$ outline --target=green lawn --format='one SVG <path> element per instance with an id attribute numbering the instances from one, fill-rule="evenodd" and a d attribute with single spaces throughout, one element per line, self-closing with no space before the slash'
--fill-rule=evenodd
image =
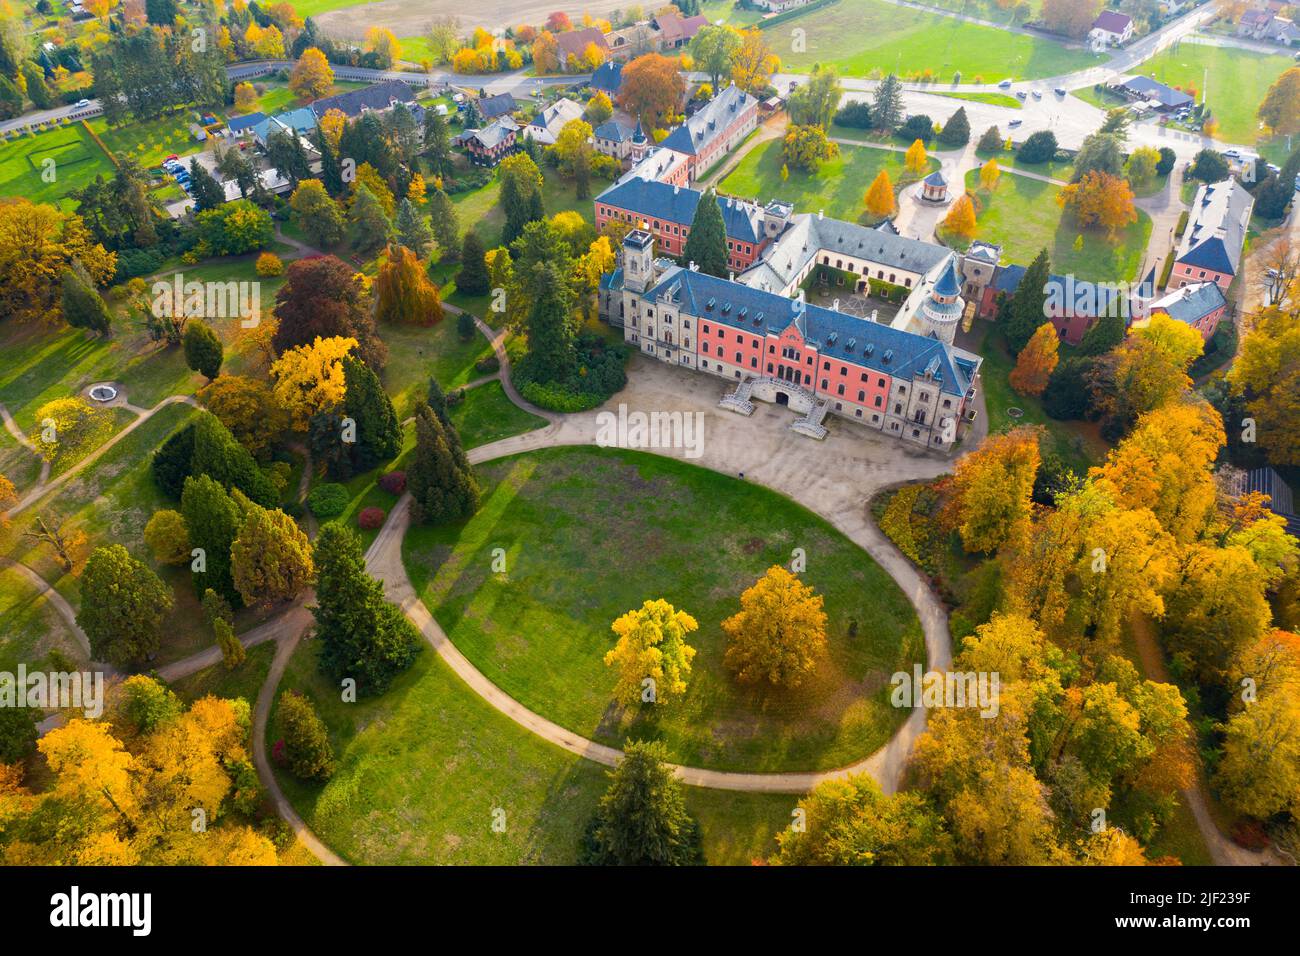
<path id="1" fill-rule="evenodd" d="M 950 92 L 939 90 L 934 90 L 936 95 L 982 103 L 1016 109 L 1022 109 L 1023 105 L 1019 99 L 1011 95 L 1000 93 L 980 93 Z"/>
<path id="2" fill-rule="evenodd" d="M 463 401 L 450 409 L 450 417 L 460 434 L 464 447 L 471 448 L 546 426 L 545 420 L 514 405 L 508 397 L 499 381 L 490 381 L 467 390 Z"/>
<path id="3" fill-rule="evenodd" d="M 977 151 L 977 157 L 981 164 L 990 158 L 995 159 L 1002 170 L 1019 169 L 1029 173 L 1068 182 L 1073 174 L 1074 168 L 1072 160 L 1059 161 L 1053 160 L 1041 163 L 1022 163 L 1016 157 L 1015 150 L 1004 150 L 997 153 Z M 974 181 L 978 182 L 978 175 Z"/>
<path id="4" fill-rule="evenodd" d="M 495 177 L 487 186 L 477 190 L 455 194 L 451 198 L 456 208 L 462 232 L 472 227 L 489 250 L 499 245 L 504 224 L 504 214 L 498 202 L 500 179 Z M 544 168 L 543 198 L 545 211 L 548 217 L 564 211 L 576 211 L 589 223 L 594 226 L 594 207 L 591 199 L 578 200 L 573 182 L 564 179 L 556 170 Z M 606 183 L 598 180 L 592 182 L 591 191 L 592 197 L 605 188 Z"/>
<path id="5" fill-rule="evenodd" d="M 379 332 L 389 349 L 389 357 L 382 378 L 400 419 L 411 415 L 416 400 L 427 394 L 430 377 L 436 378 L 444 391 L 449 391 L 482 376 L 474 367 L 476 362 L 492 354 L 491 345 L 477 329 L 469 340 L 461 339 L 458 330 L 457 316 L 447 313 L 442 321 L 431 327 L 380 325 Z"/>
<path id="6" fill-rule="evenodd" d="M 1206 92 L 1211 113 L 1220 123 L 1219 138 L 1229 142 L 1254 143 L 1260 136 L 1256 111 L 1270 86 L 1282 72 L 1296 64 L 1289 55 L 1269 55 L 1240 49 L 1183 42 L 1143 63 L 1139 68 L 1143 74 L 1153 76 L 1159 81 L 1194 93 L 1198 98 Z M 1208 90 L 1203 88 L 1207 69 L 1209 78 Z"/>
<path id="7" fill-rule="evenodd" d="M 1042 248 L 1048 248 L 1054 274 L 1076 274 L 1080 278 L 1097 281 L 1133 280 L 1142 262 L 1152 226 L 1150 217 L 1139 209 L 1137 221 L 1119 233 L 1115 240 L 1109 239 L 1103 230 L 1084 230 L 1082 249 L 1074 248 L 1079 229 L 1057 203 L 1060 188 L 1052 184 L 1009 173 L 1002 175 L 993 193 L 978 189 L 978 169 L 967 174 L 967 188 L 975 194 L 978 225 L 976 237 L 1002 244 L 1003 260 L 1028 265 Z"/>
<path id="8" fill-rule="evenodd" d="M 233 670 L 227 668 L 224 663 L 215 664 L 174 682 L 170 686 L 183 700 L 190 702 L 211 695 L 226 699 L 244 698 L 252 708 L 269 671 L 276 647 L 275 642 L 265 642 L 248 650 L 246 660 Z"/>
<path id="9" fill-rule="evenodd" d="M 280 688 L 310 693 L 328 729 L 338 762 L 334 777 L 324 785 L 303 783 L 277 768 L 281 786 L 315 834 L 351 862 L 370 864 L 571 864 L 576 862 L 580 836 L 607 784 L 606 769 L 538 739 L 476 697 L 427 646 L 414 667 L 381 698 L 342 704 L 336 687 L 317 672 L 314 645 L 308 640 L 295 653 Z M 789 823 L 795 796 L 735 793 L 686 788 L 687 805 L 701 822 L 706 859 L 715 864 L 744 864 L 775 851 L 774 834 Z M 279 739 L 280 729 L 274 712 L 268 730 L 268 745 Z M 504 831 L 493 831 L 494 810 L 504 811 Z"/>
<path id="10" fill-rule="evenodd" d="M 638 453 L 593 449 L 558 449 L 494 462 L 478 469 L 484 492 L 481 511 L 466 526 L 411 529 L 405 541 L 404 558 L 415 586 L 457 647 L 497 685 L 529 707 L 583 735 L 615 745 L 640 737 L 662 738 L 675 759 L 694 765 L 737 770 L 801 770 L 842 766 L 865 757 L 882 744 L 905 715 L 887 704 L 887 676 L 923 656 L 920 626 L 909 603 L 884 571 L 824 521 L 767 489 L 672 460 Z M 832 659 L 816 684 L 799 693 L 766 697 L 737 687 L 723 666 L 722 619 L 737 611 L 740 594 L 773 564 L 788 562 L 796 546 L 808 553 L 807 581 L 825 596 Z M 615 678 L 601 660 L 614 641 L 609 625 L 618 615 L 660 596 L 696 617 L 701 628 L 689 639 L 698 652 L 686 696 L 655 717 L 625 711 L 610 698 Z M 491 573 L 492 549 L 506 549 L 508 574 Z"/>
<path id="11" fill-rule="evenodd" d="M 41 467 L 41 459 L 23 446 L 4 429 L 0 427 L 0 474 L 6 477 L 13 485 L 20 496 L 38 480 Z"/>
<path id="12" fill-rule="evenodd" d="M 913 182 L 920 177 L 906 172 L 903 152 L 876 148 L 840 145 L 840 156 L 825 163 L 815 176 L 791 169 L 787 181 L 781 179 L 782 143 L 775 139 L 757 147 L 744 157 L 734 170 L 721 181 L 720 191 L 764 202 L 777 198 L 792 202 L 798 212 L 823 211 L 827 216 L 856 222 L 864 213 L 864 195 L 880 170 L 886 169 L 898 192 L 903 182 Z M 939 167 L 938 161 L 930 158 L 925 175 Z"/>
<path id="13" fill-rule="evenodd" d="M 101 120 L 92 121 L 92 126 L 108 148 L 119 158 L 133 158 L 143 167 L 157 166 L 169 155 L 196 151 L 201 145 L 191 137 L 188 128 L 192 121 L 190 111 L 184 111 L 149 121 L 132 122 L 120 127 L 110 127 Z"/>
<path id="14" fill-rule="evenodd" d="M 790 29 L 798 27 L 806 31 L 806 52 L 789 54 L 779 49 L 784 69 L 805 71 L 816 63 L 835 66 L 847 76 L 868 76 L 875 70 L 911 75 L 931 70 L 938 79 L 948 81 L 959 70 L 964 82 L 996 82 L 1003 78 L 1030 79 L 1061 74 L 1096 65 L 1101 59 L 1091 53 L 1069 49 L 1053 41 L 959 21 L 947 16 L 896 6 L 877 0 L 843 0 L 781 26 L 780 34 L 788 38 Z"/>
<path id="15" fill-rule="evenodd" d="M 70 630 L 49 602 L 26 577 L 10 567 L 0 567 L 0 671 L 13 673 L 21 662 L 32 668 L 44 664 L 52 651 L 56 651 L 75 662 L 84 662 L 84 654 Z"/>
<path id="16" fill-rule="evenodd" d="M 37 134 L 0 142 L 0 195 L 26 198 L 34 202 L 56 203 L 71 191 L 84 187 L 100 174 L 109 179 L 113 174 L 114 166 L 79 122 Z M 53 167 L 45 163 L 45 159 L 53 159 Z M 62 204 L 69 208 L 74 204 L 69 202 Z"/>

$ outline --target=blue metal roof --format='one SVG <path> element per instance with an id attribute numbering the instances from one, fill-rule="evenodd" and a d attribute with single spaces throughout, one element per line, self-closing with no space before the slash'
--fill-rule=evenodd
<path id="1" fill-rule="evenodd" d="M 227 128 L 233 133 L 238 133 L 256 126 L 267 119 L 266 115 L 260 111 L 230 119 L 227 124 Z"/>
<path id="2" fill-rule="evenodd" d="M 699 191 L 685 187 L 676 187 L 667 183 L 631 177 L 621 183 L 615 184 L 598 196 L 596 200 L 630 211 L 639 215 L 689 226 L 693 221 L 701 195 Z M 759 242 L 762 235 L 762 212 L 757 206 L 737 200 L 728 201 L 720 197 L 718 201 L 722 212 L 726 232 L 729 238 L 751 243 Z"/>
<path id="3" fill-rule="evenodd" d="M 609 60 L 596 69 L 593 74 L 590 83 L 592 88 L 604 91 L 612 97 L 618 92 L 621 86 L 621 76 L 623 65 L 621 61 Z"/>
<path id="4" fill-rule="evenodd" d="M 952 259 L 936 283 L 934 291 L 937 295 L 950 296 L 956 296 L 960 294 L 960 280 L 957 274 L 956 261 Z"/>

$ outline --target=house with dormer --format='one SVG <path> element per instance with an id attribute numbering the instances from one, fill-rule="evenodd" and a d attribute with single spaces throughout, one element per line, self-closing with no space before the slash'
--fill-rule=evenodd
<path id="1" fill-rule="evenodd" d="M 1236 179 L 1230 178 L 1221 182 L 1200 186 L 1192 204 L 1188 222 L 1178 247 L 1168 286 L 1175 288 L 1211 280 L 1226 292 L 1238 273 L 1254 199 Z"/>
<path id="2" fill-rule="evenodd" d="M 659 145 L 687 157 L 691 181 L 695 181 L 757 128 L 759 105 L 758 100 L 732 83 L 715 95 L 713 99 L 669 134 Z"/>

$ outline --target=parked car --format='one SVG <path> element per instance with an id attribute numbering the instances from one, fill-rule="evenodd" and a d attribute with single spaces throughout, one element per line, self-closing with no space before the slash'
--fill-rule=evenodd
<path id="1" fill-rule="evenodd" d="M 1067 95 L 1066 89 L 1062 87 L 1058 87 L 1053 90 L 1056 96 L 1063 98 Z"/>
<path id="2" fill-rule="evenodd" d="M 1022 125 L 1023 121 L 1019 118 L 1011 120 L 1008 124 L 1008 128 L 1016 128 Z"/>
<path id="3" fill-rule="evenodd" d="M 1026 92 L 1022 90 L 1023 91 L 1017 91 L 1015 95 L 1018 100 L 1025 101 L 1027 97 Z"/>
<path id="4" fill-rule="evenodd" d="M 84 98 L 77 101 L 75 105 L 77 108 L 86 107 L 90 106 L 90 100 L 85 98 Z"/>
<path id="5" fill-rule="evenodd" d="M 1230 148 L 1223 151 L 1223 157 L 1233 160 L 1239 160 L 1243 157 L 1241 151 L 1235 148 Z"/>
<path id="6" fill-rule="evenodd" d="M 1005 79 L 998 84 L 998 89 L 1008 89 L 1011 87 L 1012 83 L 1011 79 Z"/>
<path id="7" fill-rule="evenodd" d="M 1032 95 L 1035 100 L 1041 100 L 1043 95 L 1041 90 L 1037 90 L 1032 91 Z"/>

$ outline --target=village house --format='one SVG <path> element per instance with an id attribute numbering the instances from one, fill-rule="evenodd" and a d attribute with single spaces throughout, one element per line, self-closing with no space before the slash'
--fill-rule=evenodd
<path id="1" fill-rule="evenodd" d="M 1220 322 L 1227 312 L 1228 304 L 1219 285 L 1211 280 L 1183 286 L 1151 302 L 1147 307 L 1150 316 L 1162 314 L 1196 329 L 1207 343 L 1214 335 Z M 1134 327 L 1145 323 L 1146 319 L 1133 322 Z"/>
<path id="2" fill-rule="evenodd" d="M 509 115 L 518 109 L 518 104 L 512 94 L 506 93 L 480 97 L 475 100 L 475 106 L 484 121 L 489 121 Z"/>
<path id="3" fill-rule="evenodd" d="M 478 166 L 494 167 L 515 150 L 520 128 L 508 115 L 497 119 L 482 129 L 467 129 L 453 140 L 454 145 L 464 147 L 471 162 Z"/>
<path id="4" fill-rule="evenodd" d="M 332 109 L 339 110 L 351 120 L 369 111 L 381 112 L 386 111 L 399 101 L 408 104 L 415 104 L 415 97 L 410 87 L 405 83 L 395 80 L 388 80 L 359 89 L 330 96 L 313 102 L 310 108 L 318 120 Z"/>
<path id="5" fill-rule="evenodd" d="M 523 128 L 523 136 L 535 140 L 543 146 L 554 145 L 563 127 L 570 121 L 583 119 L 584 109 L 582 105 L 570 98 L 563 98 L 544 108 Z"/>
<path id="6" fill-rule="evenodd" d="M 613 157 L 621 161 L 628 161 L 632 154 L 635 139 L 639 134 L 642 144 L 646 141 L 639 125 L 632 127 L 612 119 L 596 127 L 593 133 L 593 147 L 599 153 Z"/>
<path id="7" fill-rule="evenodd" d="M 1103 10 L 1097 17 L 1089 30 L 1088 37 L 1095 45 L 1118 46 L 1127 42 L 1133 37 L 1134 25 L 1132 18 L 1128 15 L 1114 10 Z"/>
<path id="8" fill-rule="evenodd" d="M 1206 281 L 1213 281 L 1226 291 L 1238 272 L 1254 199 L 1236 180 L 1231 178 L 1222 182 L 1200 186 L 1191 207 L 1189 220 L 1178 247 L 1169 283 L 1170 287 L 1180 287 Z"/>
<path id="9" fill-rule="evenodd" d="M 790 428 L 816 439 L 826 435 L 825 418 L 831 412 L 902 440 L 941 452 L 950 450 L 972 414 L 980 357 L 951 346 L 951 331 L 963 309 L 955 255 L 948 255 L 934 282 L 918 292 L 924 299 L 909 322 L 916 330 L 873 321 L 702 272 L 654 256 L 655 236 L 638 228 L 624 239 L 621 267 L 601 280 L 601 316 L 623 330 L 626 343 L 662 362 L 715 375 L 737 385 L 719 404 L 741 414 L 751 414 L 755 399 L 787 406 L 800 415 Z"/>
<path id="10" fill-rule="evenodd" d="M 563 69 L 574 71 L 574 61 L 582 62 L 588 47 L 594 44 L 602 62 L 610 56 L 611 49 L 602 31 L 594 26 L 561 33 L 555 35 L 559 61 Z"/>
<path id="11" fill-rule="evenodd" d="M 600 91 L 606 93 L 611 100 L 616 100 L 621 88 L 623 63 L 616 59 L 611 59 L 595 70 L 588 85 L 593 91 Z"/>

